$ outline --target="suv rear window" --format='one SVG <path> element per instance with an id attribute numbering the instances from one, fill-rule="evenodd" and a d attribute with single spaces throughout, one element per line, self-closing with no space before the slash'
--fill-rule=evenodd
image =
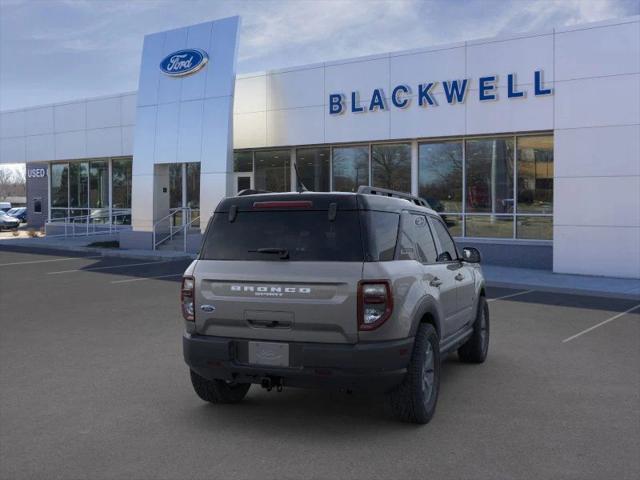
<path id="1" fill-rule="evenodd" d="M 274 249 L 287 252 L 288 256 L 287 261 L 363 261 L 364 257 L 359 216 L 358 211 L 338 211 L 334 220 L 329 222 L 328 211 L 239 211 L 233 222 L 229 221 L 228 214 L 224 212 L 216 213 L 208 230 L 202 247 L 201 260 L 266 260 L 281 261 L 281 255 L 277 252 L 258 252 L 259 249 Z"/>

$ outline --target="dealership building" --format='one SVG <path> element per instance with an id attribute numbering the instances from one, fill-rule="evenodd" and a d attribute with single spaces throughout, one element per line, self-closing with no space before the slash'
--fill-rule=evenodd
<path id="1" fill-rule="evenodd" d="M 408 192 L 425 198 L 443 217 L 460 245 L 476 245 L 489 263 L 547 269 L 557 272 L 640 278 L 640 16 L 616 20 L 464 42 L 238 75 L 235 71 L 239 34 L 238 16 L 145 36 L 140 68 L 139 87 L 136 92 L 1 112 L 0 163 L 27 163 L 28 223 L 58 235 L 81 235 L 108 231 L 119 238 L 122 248 L 167 248 L 181 238 L 187 249 L 195 250 L 219 199 L 245 189 L 295 191 L 298 178 L 313 191 L 356 191 L 362 184 Z"/>

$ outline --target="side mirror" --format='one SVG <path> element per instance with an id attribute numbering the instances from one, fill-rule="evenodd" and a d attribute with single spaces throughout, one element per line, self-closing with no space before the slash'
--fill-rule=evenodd
<path id="1" fill-rule="evenodd" d="M 462 253 L 462 260 L 469 263 L 481 263 L 481 255 L 478 249 L 471 247 L 464 247 Z"/>

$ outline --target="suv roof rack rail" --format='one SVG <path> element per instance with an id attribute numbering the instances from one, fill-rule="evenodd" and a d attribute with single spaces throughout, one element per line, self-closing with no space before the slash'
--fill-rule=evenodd
<path id="1" fill-rule="evenodd" d="M 236 196 L 243 196 L 256 194 L 273 193 L 271 192 L 266 190 L 246 189 L 239 192 L 238 192 Z"/>
<path id="2" fill-rule="evenodd" d="M 427 201 L 421 198 L 407 193 L 381 188 L 369 186 L 359 186 L 357 193 L 362 194 L 367 194 L 384 196 L 405 199 L 416 205 L 421 206 L 428 208 L 431 208 Z"/>

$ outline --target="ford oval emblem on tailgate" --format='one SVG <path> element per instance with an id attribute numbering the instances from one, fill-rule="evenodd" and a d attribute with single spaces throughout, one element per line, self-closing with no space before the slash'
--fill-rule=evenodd
<path id="1" fill-rule="evenodd" d="M 205 312 L 211 312 L 215 311 L 215 307 L 212 305 L 201 305 L 201 310 Z"/>

